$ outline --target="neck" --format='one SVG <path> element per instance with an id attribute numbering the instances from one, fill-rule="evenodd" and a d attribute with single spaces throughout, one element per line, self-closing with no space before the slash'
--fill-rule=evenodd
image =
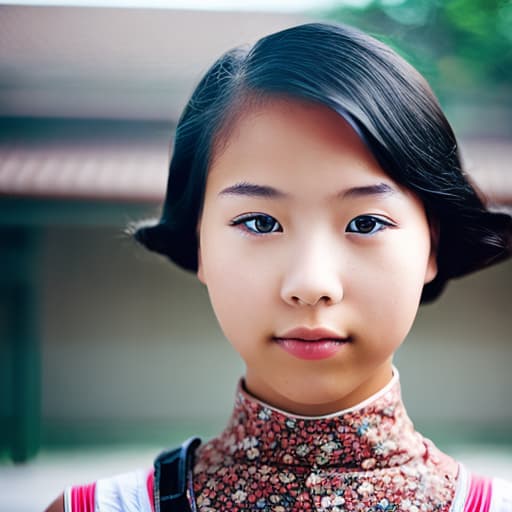
<path id="1" fill-rule="evenodd" d="M 286 386 L 271 387 L 248 370 L 243 381 L 243 389 L 255 399 L 275 409 L 287 414 L 305 417 L 316 417 L 334 414 L 351 408 L 372 397 L 390 383 L 397 372 L 389 361 L 366 379 L 356 383 L 355 385 L 350 382 L 343 383 L 333 391 L 328 391 L 308 401 L 301 396 L 301 401 L 281 390 L 286 390 Z"/>

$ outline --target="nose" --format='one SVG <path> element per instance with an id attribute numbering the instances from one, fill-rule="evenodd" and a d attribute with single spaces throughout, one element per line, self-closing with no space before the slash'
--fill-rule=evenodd
<path id="1" fill-rule="evenodd" d="M 342 282 L 339 255 L 331 250 L 323 244 L 309 242 L 306 249 L 295 253 L 290 259 L 289 264 L 283 278 L 281 289 L 281 298 L 288 304 L 294 306 L 314 306 L 322 302 L 326 305 L 333 305 L 342 301 L 344 296 L 344 290 Z"/>

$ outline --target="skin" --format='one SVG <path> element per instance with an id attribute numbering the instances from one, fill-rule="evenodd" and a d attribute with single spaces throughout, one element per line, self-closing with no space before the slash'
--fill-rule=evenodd
<path id="1" fill-rule="evenodd" d="M 64 512 L 64 496 L 65 495 L 61 494 L 51 503 L 47 509 L 45 509 L 45 512 Z"/>
<path id="2" fill-rule="evenodd" d="M 338 114 L 324 106 L 292 99 L 276 98 L 239 116 L 214 158 L 209 171 L 202 214 L 198 227 L 200 244 L 198 278 L 206 285 L 215 314 L 226 337 L 246 363 L 245 386 L 250 393 L 274 407 L 302 416 L 325 415 L 354 406 L 386 386 L 392 375 L 392 357 L 409 332 L 417 312 L 423 285 L 435 278 L 437 267 L 433 239 L 423 204 L 412 192 L 398 185 L 385 173 L 351 127 Z M 319 360 L 303 360 L 285 351 L 275 338 L 295 327 L 328 328 L 348 340 L 334 356 Z M 386 185 L 393 190 L 387 193 L 346 193 L 349 188 L 375 186 L 383 189 Z M 276 189 L 278 193 L 257 194 L 239 185 L 248 183 Z"/>

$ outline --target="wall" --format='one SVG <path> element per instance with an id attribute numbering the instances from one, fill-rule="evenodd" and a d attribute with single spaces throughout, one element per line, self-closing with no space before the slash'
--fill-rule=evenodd
<path id="1" fill-rule="evenodd" d="M 205 290 L 193 276 L 177 269 L 160 258 L 142 250 L 116 230 L 103 228 L 54 228 L 48 229 L 43 237 L 41 279 L 43 366 L 42 399 L 44 420 L 50 424 L 80 425 L 139 424 L 162 424 L 183 421 L 201 421 L 213 427 L 221 425 L 229 413 L 237 380 L 244 368 L 216 325 Z M 512 263 L 507 263 L 451 284 L 440 302 L 420 309 L 416 324 L 395 359 L 402 376 L 403 393 L 411 416 L 428 430 L 437 426 L 461 428 L 500 426 L 506 431 L 512 419 L 512 381 L 511 304 Z"/>

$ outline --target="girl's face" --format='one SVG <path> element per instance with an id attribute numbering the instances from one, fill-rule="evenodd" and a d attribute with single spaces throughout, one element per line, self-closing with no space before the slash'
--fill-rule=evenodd
<path id="1" fill-rule="evenodd" d="M 226 144 L 216 156 L 209 172 L 199 233 L 200 244 L 198 277 L 207 287 L 216 316 L 224 333 L 246 363 L 245 385 L 252 394 L 274 406 L 299 415 L 323 415 L 355 405 L 383 387 L 390 380 L 392 356 L 410 329 L 417 311 L 423 286 L 435 277 L 437 266 L 426 215 L 420 200 L 409 191 L 399 186 L 384 172 L 350 126 L 336 113 L 324 106 L 295 100 L 275 99 L 262 106 L 251 109 L 237 120 Z"/>

